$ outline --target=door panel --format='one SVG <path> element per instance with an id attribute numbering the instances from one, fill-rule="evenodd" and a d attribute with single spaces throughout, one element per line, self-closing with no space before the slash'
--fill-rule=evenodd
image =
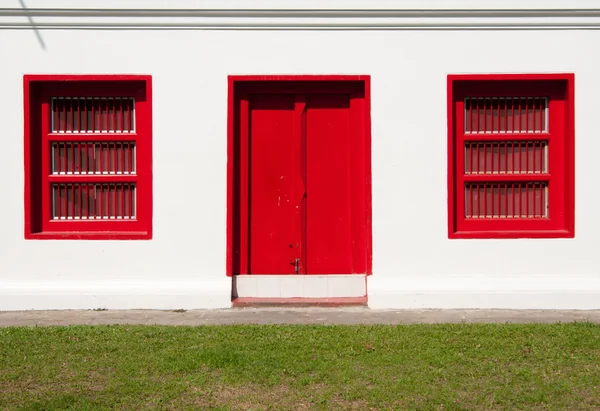
<path id="1" fill-rule="evenodd" d="M 350 160 L 352 146 L 350 136 L 350 99 L 348 95 L 336 94 L 338 95 L 312 95 L 307 98 L 306 109 L 306 214 L 307 272 L 311 274 L 337 274 L 352 273 L 352 246 Z"/>
<path id="2" fill-rule="evenodd" d="M 250 97 L 249 130 L 249 198 L 249 272 L 255 274 L 296 274 L 294 260 L 299 257 L 300 236 L 298 218 L 298 203 L 297 182 L 299 177 L 298 152 L 300 133 L 295 131 L 294 95 L 254 95 Z"/>

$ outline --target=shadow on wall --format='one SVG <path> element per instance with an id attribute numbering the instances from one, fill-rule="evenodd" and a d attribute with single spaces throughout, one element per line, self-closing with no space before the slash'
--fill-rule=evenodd
<path id="1" fill-rule="evenodd" d="M 32 28 L 40 45 L 44 51 L 46 50 L 46 46 L 44 42 L 40 32 L 36 26 L 34 22 L 32 17 L 27 14 L 27 7 L 25 4 L 24 0 L 19 0 L 21 7 L 26 13 L 27 17 Z"/>

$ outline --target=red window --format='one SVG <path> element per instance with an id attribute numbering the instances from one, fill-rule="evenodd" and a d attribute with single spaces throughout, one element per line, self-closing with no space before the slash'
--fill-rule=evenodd
<path id="1" fill-rule="evenodd" d="M 25 237 L 49 239 L 151 239 L 152 221 L 151 76 L 48 76 L 26 75 L 24 79 L 25 105 Z"/>
<path id="2" fill-rule="evenodd" d="M 574 76 L 570 74 L 547 75 L 452 75 L 448 77 L 449 214 L 449 238 L 572 238 L 574 234 L 574 125 L 573 90 Z"/>

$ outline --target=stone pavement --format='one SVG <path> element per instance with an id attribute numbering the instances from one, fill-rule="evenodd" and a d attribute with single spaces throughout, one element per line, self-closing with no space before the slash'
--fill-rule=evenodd
<path id="1" fill-rule="evenodd" d="M 567 310 L 496 310 L 492 309 L 478 310 L 380 310 L 358 307 L 318 308 L 263 307 L 259 308 L 237 308 L 217 310 L 166 311 L 152 310 L 108 310 L 104 311 L 84 310 L 10 311 L 0 312 L 0 327 L 13 326 L 28 326 L 121 324 L 204 325 L 227 324 L 369 324 L 464 323 L 547 323 L 583 321 L 600 323 L 600 310 L 587 311 Z"/>

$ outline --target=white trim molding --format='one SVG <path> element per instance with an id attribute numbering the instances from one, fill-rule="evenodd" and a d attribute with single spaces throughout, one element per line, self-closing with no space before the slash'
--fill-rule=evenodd
<path id="1" fill-rule="evenodd" d="M 395 278 L 384 278 L 373 276 L 368 279 L 368 288 L 369 308 L 408 309 L 572 309 L 585 310 L 600 309 L 600 276 L 596 274 L 583 275 L 535 275 L 519 276 L 515 275 L 497 276 L 477 276 L 473 275 L 455 276 L 438 275 L 432 276 L 414 275 Z"/>
<path id="2" fill-rule="evenodd" d="M 136 279 L 124 280 L 66 280 L 40 281 L 20 281 L 0 280 L 0 311 L 29 310 L 86 309 L 159 309 L 165 310 L 206 308 L 210 309 L 229 308 L 231 304 L 231 279 L 223 276 L 223 278 L 210 280 L 205 279 L 159 280 Z"/>
<path id="3" fill-rule="evenodd" d="M 513 8 L 499 7 L 503 4 L 492 0 L 484 6 L 473 8 L 448 8 L 473 3 L 466 1 L 448 1 L 445 8 L 433 8 L 437 3 L 423 1 L 422 8 L 414 8 L 415 2 L 410 0 L 401 3 L 404 8 L 391 7 L 391 2 L 371 1 L 348 2 L 358 8 L 296 8 L 248 8 L 248 4 L 274 4 L 266 1 L 244 2 L 246 8 L 214 8 L 216 2 L 203 2 L 201 8 L 138 8 L 130 1 L 123 1 L 124 5 L 132 8 L 0 8 L 0 29 L 63 29 L 174 30 L 513 30 L 517 29 L 572 30 L 600 30 L 600 8 L 551 8 L 552 4 L 546 4 L 546 8 Z M 572 6 L 591 4 L 583 1 L 560 2 Z M 172 1 L 172 7 L 185 5 L 183 1 Z M 533 5 L 531 1 L 522 0 L 523 7 Z M 222 2 L 221 7 L 225 4 L 241 5 L 241 2 Z M 330 0 L 322 2 L 326 5 L 339 4 Z M 66 3 L 60 1 L 46 2 L 45 7 L 49 3 Z M 291 1 L 292 5 L 299 5 L 298 1 Z M 513 3 L 506 1 L 504 6 Z M 315 2 L 306 2 L 314 6 Z"/>

